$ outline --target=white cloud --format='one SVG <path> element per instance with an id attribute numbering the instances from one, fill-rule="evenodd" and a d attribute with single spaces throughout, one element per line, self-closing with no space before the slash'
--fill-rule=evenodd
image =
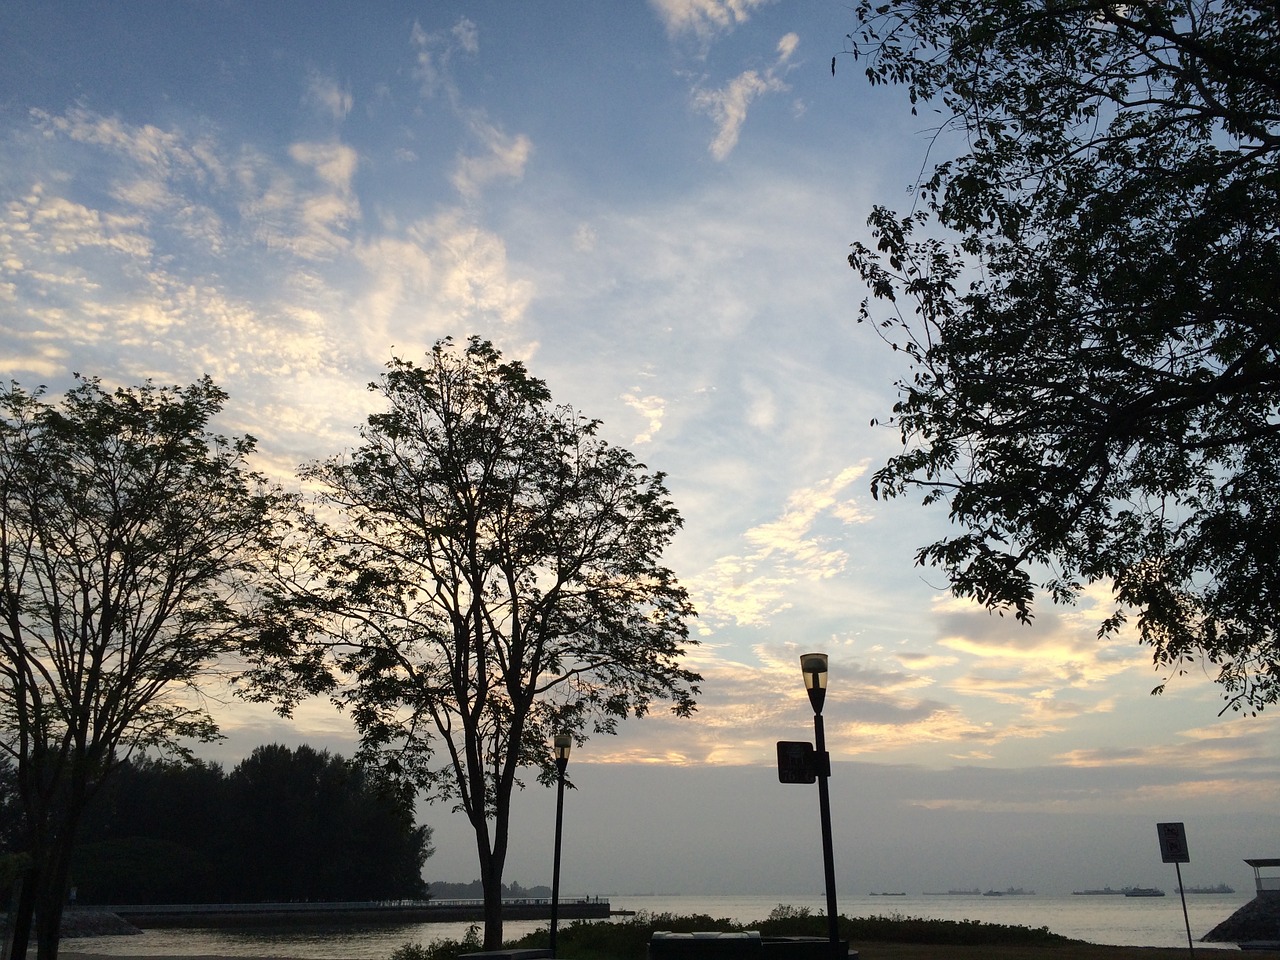
<path id="1" fill-rule="evenodd" d="M 734 623 L 740 626 L 763 626 L 774 615 L 789 607 L 795 594 L 794 584 L 831 578 L 844 569 L 849 556 L 843 548 L 832 544 L 815 530 L 821 520 L 830 519 L 842 525 L 861 521 L 865 514 L 850 505 L 847 489 L 865 473 L 866 465 L 856 465 L 810 487 L 796 489 L 789 497 L 780 518 L 747 530 L 741 537 L 750 552 L 720 557 L 707 570 L 690 579 L 702 620 L 707 624 Z"/>
<path id="2" fill-rule="evenodd" d="M 336 142 L 321 143 L 295 143 L 289 147 L 289 156 L 297 166 L 292 170 L 273 164 L 269 159 L 251 154 L 242 156 L 239 179 L 243 193 L 241 212 L 249 221 L 257 239 L 270 248 L 283 249 L 307 260 L 327 260 L 349 250 L 351 242 L 346 232 L 362 215 L 352 187 L 352 180 L 358 165 L 357 153 L 349 146 Z"/>
<path id="3" fill-rule="evenodd" d="M 633 439 L 632 444 L 637 445 L 651 442 L 655 434 L 661 429 L 666 408 L 666 401 L 662 397 L 650 395 L 642 397 L 629 393 L 622 397 L 627 406 L 634 410 L 648 422 L 646 428 Z"/>
<path id="4" fill-rule="evenodd" d="M 797 35 L 789 32 L 777 44 L 778 57 L 775 63 L 764 71 L 746 70 L 720 89 L 701 89 L 694 92 L 693 101 L 695 108 L 711 117 L 716 126 L 717 132 L 708 149 L 717 160 L 724 160 L 733 150 L 737 144 L 751 104 L 762 95 L 773 92 L 781 92 L 790 89 L 780 76 L 799 43 Z"/>
<path id="5" fill-rule="evenodd" d="M 651 0 L 651 4 L 663 23 L 669 35 L 674 36 L 688 33 L 705 40 L 717 34 L 726 32 L 747 21 L 752 11 L 774 0 Z"/>
<path id="6" fill-rule="evenodd" d="M 459 192 L 465 197 L 472 198 L 478 195 L 482 187 L 494 181 L 503 179 L 517 181 L 523 177 L 524 168 L 532 152 L 532 142 L 524 134 L 510 135 L 487 122 L 476 118 L 471 121 L 471 131 L 479 141 L 483 151 L 480 155 L 459 155 L 451 181 Z"/>
<path id="7" fill-rule="evenodd" d="M 384 350 L 388 344 L 423 346 L 443 335 L 462 336 L 520 322 L 534 293 L 531 283 L 511 275 L 502 238 L 478 226 L 461 210 L 448 210 L 435 217 L 421 219 L 408 226 L 400 236 L 377 236 L 357 246 L 354 254 L 366 271 L 367 283 L 354 312 L 364 326 L 361 339 Z"/>

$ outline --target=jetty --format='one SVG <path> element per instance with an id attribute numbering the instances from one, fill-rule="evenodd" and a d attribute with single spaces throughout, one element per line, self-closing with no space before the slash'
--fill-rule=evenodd
<path id="1" fill-rule="evenodd" d="M 138 928 L 201 928 L 338 924 L 399 924 L 483 920 L 484 910 L 483 900 L 433 900 L 380 901 L 109 905 L 79 908 L 114 915 Z M 558 917 L 562 919 L 607 919 L 610 915 L 610 902 L 606 897 L 559 898 Z M 505 920 L 538 920 L 551 918 L 551 898 L 504 899 L 502 911 Z"/>

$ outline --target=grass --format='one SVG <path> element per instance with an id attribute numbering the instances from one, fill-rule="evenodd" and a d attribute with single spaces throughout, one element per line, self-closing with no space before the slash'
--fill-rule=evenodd
<path id="1" fill-rule="evenodd" d="M 1051 933 L 1048 929 L 967 921 L 939 920 L 894 915 L 864 918 L 839 917 L 840 933 L 862 960 L 1160 960 L 1188 957 L 1187 949 L 1095 945 Z M 763 937 L 826 937 L 826 917 L 781 904 L 765 920 L 744 924 L 703 915 L 643 914 L 610 924 L 579 920 L 557 929 L 557 960 L 645 960 L 653 931 L 759 931 Z M 479 929 L 475 927 L 463 941 L 437 941 L 426 946 L 409 943 L 392 954 L 390 960 L 455 960 L 459 955 L 480 950 Z M 547 948 L 550 931 L 543 928 L 505 945 L 510 948 Z M 1280 960 L 1280 952 L 1249 953 L 1250 960 Z M 1196 955 L 1209 954 L 1209 948 L 1196 949 Z M 1210 957 L 1225 957 L 1215 949 Z"/>

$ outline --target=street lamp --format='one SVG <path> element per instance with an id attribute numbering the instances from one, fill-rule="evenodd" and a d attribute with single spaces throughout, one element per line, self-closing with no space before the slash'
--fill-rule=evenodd
<path id="1" fill-rule="evenodd" d="M 810 653 L 801 656 L 800 661 L 806 689 L 814 712 L 815 742 L 815 760 L 817 769 L 828 925 L 828 931 L 833 957 L 838 956 L 840 944 L 837 917 L 834 862 L 828 781 L 830 774 L 830 759 L 826 750 L 822 712 L 828 681 L 828 656 L 821 653 Z"/>
<path id="2" fill-rule="evenodd" d="M 556 734 L 553 740 L 555 760 L 557 771 L 557 799 L 554 850 L 552 894 L 549 944 L 551 955 L 555 958 L 559 895 L 564 780 L 573 738 L 567 733 Z"/>

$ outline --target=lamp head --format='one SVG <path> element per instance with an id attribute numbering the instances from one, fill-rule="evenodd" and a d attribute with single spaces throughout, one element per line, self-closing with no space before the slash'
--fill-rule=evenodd
<path id="1" fill-rule="evenodd" d="M 821 713 L 825 697 L 828 674 L 828 656 L 823 653 L 810 653 L 800 656 L 801 667 L 807 692 L 815 714 Z"/>
<path id="2" fill-rule="evenodd" d="M 553 740 L 555 761 L 560 773 L 564 772 L 568 761 L 572 744 L 572 739 L 569 733 L 561 733 L 554 736 Z"/>

